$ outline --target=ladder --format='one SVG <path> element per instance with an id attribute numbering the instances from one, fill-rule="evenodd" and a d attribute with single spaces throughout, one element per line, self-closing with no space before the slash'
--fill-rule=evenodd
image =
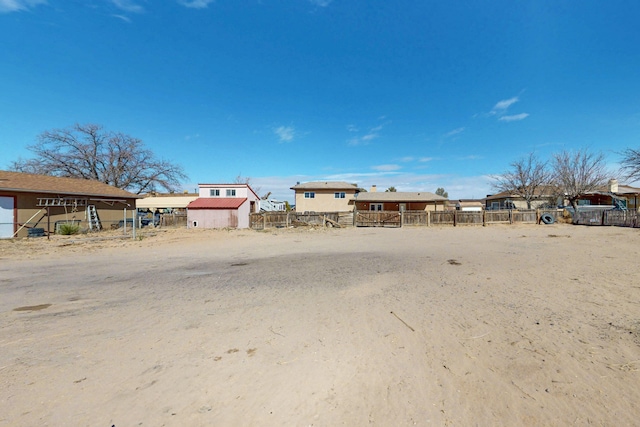
<path id="1" fill-rule="evenodd" d="M 88 205 L 87 208 L 87 216 L 89 224 L 89 229 L 95 231 L 99 231 L 101 228 L 101 224 L 96 210 L 95 205 Z"/>

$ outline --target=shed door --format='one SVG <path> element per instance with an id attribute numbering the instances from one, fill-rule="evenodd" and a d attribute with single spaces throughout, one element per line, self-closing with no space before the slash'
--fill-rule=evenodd
<path id="1" fill-rule="evenodd" d="M 0 238 L 12 238 L 14 231 L 14 197 L 6 197 L 0 196 Z"/>

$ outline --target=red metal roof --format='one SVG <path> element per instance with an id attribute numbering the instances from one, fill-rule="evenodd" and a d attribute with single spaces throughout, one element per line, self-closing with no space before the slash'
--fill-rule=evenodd
<path id="1" fill-rule="evenodd" d="M 236 209 L 240 207 L 248 198 L 226 198 L 212 197 L 210 198 L 199 198 L 193 201 L 187 205 L 187 209 Z"/>

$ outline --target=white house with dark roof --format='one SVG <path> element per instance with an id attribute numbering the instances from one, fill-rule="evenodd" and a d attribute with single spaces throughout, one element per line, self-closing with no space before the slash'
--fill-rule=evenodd
<path id="1" fill-rule="evenodd" d="M 249 214 L 259 211 L 259 197 L 248 184 L 199 184 L 198 198 L 187 205 L 187 228 L 249 228 Z"/>
<path id="2" fill-rule="evenodd" d="M 354 207 L 348 203 L 360 190 L 357 185 L 345 182 L 318 181 L 316 182 L 298 183 L 291 188 L 295 193 L 295 207 L 297 212 L 341 212 L 352 211 Z"/>

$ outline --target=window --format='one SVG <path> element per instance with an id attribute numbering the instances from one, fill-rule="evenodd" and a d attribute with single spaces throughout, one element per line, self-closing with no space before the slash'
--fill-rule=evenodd
<path id="1" fill-rule="evenodd" d="M 383 205 L 384 204 L 372 204 L 374 203 L 370 204 L 370 211 L 382 211 Z"/>
<path id="2" fill-rule="evenodd" d="M 315 198 L 315 192 L 305 192 L 304 194 L 304 198 L 307 199 L 311 199 Z"/>
<path id="3" fill-rule="evenodd" d="M 220 190 L 218 189 L 210 189 L 210 196 L 212 197 L 216 197 L 220 196 Z"/>
<path id="4" fill-rule="evenodd" d="M 339 199 L 344 199 L 346 196 L 345 192 L 337 192 L 335 193 L 334 194 L 334 198 Z"/>
<path id="5" fill-rule="evenodd" d="M 235 197 L 236 195 L 236 190 L 234 189 L 227 189 L 226 192 L 226 196 L 229 197 Z"/>

